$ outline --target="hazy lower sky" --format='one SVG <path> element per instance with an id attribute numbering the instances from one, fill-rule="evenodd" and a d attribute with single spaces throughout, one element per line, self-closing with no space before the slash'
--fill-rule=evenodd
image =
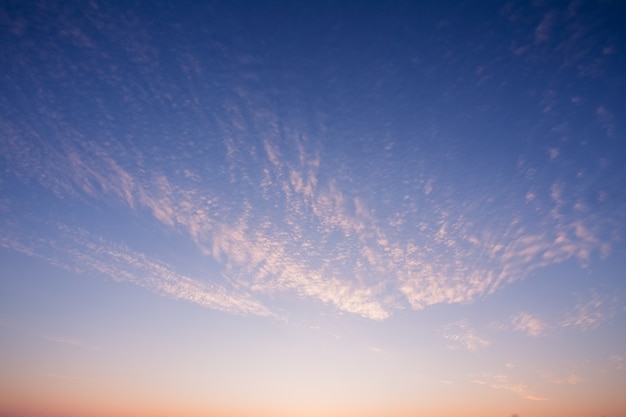
<path id="1" fill-rule="evenodd" d="M 0 12 L 0 417 L 511 417 L 617 417 L 626 415 L 626 124 L 626 6 L 620 1 L 387 1 L 136 1 L 1 1 Z"/>

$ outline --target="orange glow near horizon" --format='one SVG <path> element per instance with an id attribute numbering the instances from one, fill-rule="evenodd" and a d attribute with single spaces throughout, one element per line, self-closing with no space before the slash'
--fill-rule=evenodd
<path id="1" fill-rule="evenodd" d="M 466 386 L 461 391 L 450 389 L 447 393 L 427 390 L 412 393 L 412 398 L 397 398 L 394 403 L 373 403 L 367 407 L 368 399 L 330 402 L 320 397 L 310 396 L 291 387 L 285 387 L 283 399 L 278 395 L 254 403 L 247 401 L 223 401 L 210 395 L 184 398 L 179 392 L 168 396 L 166 391 L 144 392 L 141 387 L 129 388 L 105 387 L 79 381 L 42 385 L 38 388 L 15 385 L 8 389 L 4 380 L 3 394 L 0 398 L 0 415 L 16 417 L 188 417 L 410 417 L 422 415 L 433 417 L 488 417 L 509 416 L 515 413 L 521 416 L 531 416 L 543 413 L 555 417 L 586 417 L 599 411 L 587 405 L 588 399 L 583 396 L 565 401 L 548 404 L 543 401 L 525 401 L 514 394 L 500 391 L 488 392 L 479 383 Z M 608 416 L 618 416 L 625 403 L 613 396 L 613 404 L 606 402 L 601 414 Z M 243 392 L 242 398 L 250 396 Z M 606 401 L 612 399 L 608 394 Z M 566 407 L 569 411 L 563 412 Z"/>

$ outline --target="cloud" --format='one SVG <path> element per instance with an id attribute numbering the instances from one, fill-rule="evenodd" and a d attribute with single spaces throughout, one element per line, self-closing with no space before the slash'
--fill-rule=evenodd
<path id="1" fill-rule="evenodd" d="M 72 178 L 72 183 L 81 184 L 90 183 L 85 178 L 95 178 L 98 186 L 82 186 L 90 196 L 103 198 L 112 193 L 124 197 L 119 200 L 132 209 L 148 208 L 157 221 L 168 227 L 181 229 L 189 234 L 202 252 L 223 264 L 228 277 L 235 270 L 246 270 L 254 278 L 237 281 L 239 288 L 248 290 L 248 294 L 234 292 L 230 297 L 212 298 L 198 280 L 175 274 L 170 266 L 161 267 L 156 260 L 150 260 L 121 245 L 121 249 L 112 252 L 110 241 L 105 248 L 90 246 L 91 251 L 70 251 L 75 265 L 84 263 L 86 268 L 98 271 L 110 276 L 123 276 L 141 285 L 145 284 L 126 269 L 145 269 L 164 278 L 152 289 L 210 307 L 228 311 L 232 309 L 267 314 L 265 309 L 250 305 L 246 307 L 234 305 L 249 303 L 250 293 L 266 294 L 277 291 L 293 291 L 301 296 L 311 297 L 333 305 L 340 310 L 378 320 L 389 317 L 390 313 L 377 298 L 377 289 L 340 278 L 344 273 L 338 270 L 342 263 L 335 261 L 325 267 L 312 267 L 311 263 L 322 259 L 326 252 L 319 251 L 315 242 L 292 229 L 300 224 L 315 222 L 328 234 L 335 234 L 336 227 L 348 234 L 360 234 L 364 221 L 370 221 L 368 210 L 358 199 L 354 199 L 355 215 L 347 214 L 345 206 L 345 198 L 333 183 L 314 195 L 317 181 L 314 174 L 318 161 L 300 155 L 305 171 L 291 169 L 291 178 L 280 183 L 282 176 L 276 173 L 277 186 L 285 193 L 287 204 L 286 217 L 277 222 L 265 219 L 258 223 L 259 213 L 252 211 L 252 204 L 245 200 L 240 204 L 236 214 L 215 197 L 201 189 L 183 188 L 164 175 L 153 175 L 149 181 L 134 179 L 105 156 L 106 166 L 115 167 L 114 172 L 100 172 L 83 162 L 76 151 L 71 157 L 72 173 L 59 178 Z M 3 245 L 44 258 L 53 263 L 67 267 L 59 257 L 51 257 L 34 248 L 13 240 Z M 281 169 L 280 154 L 266 141 L 273 169 Z M 310 206 L 310 218 L 303 219 L 302 199 L 295 198 L 299 193 Z M 105 254 L 119 266 L 115 272 L 100 258 Z M 370 263 L 375 262 L 378 255 L 373 252 L 364 255 Z M 301 255 L 303 248 L 310 248 L 305 256 Z M 182 170 L 184 177 L 189 179 L 188 170 Z M 58 163 L 59 170 L 68 164 Z M 294 178 L 307 178 L 306 183 Z M 231 301 L 217 302 L 223 298 Z M 123 178 L 113 182 L 111 178 Z M 73 186 L 68 182 L 64 188 Z"/>
<path id="2" fill-rule="evenodd" d="M 550 160 L 555 160 L 560 154 L 560 152 L 558 148 L 550 148 L 548 151 L 549 157 L 550 155 Z"/>
<path id="3" fill-rule="evenodd" d="M 215 261 L 219 271 L 206 280 L 175 272 L 183 268 L 159 261 L 160 256 L 136 249 L 120 235 L 101 244 L 95 232 L 88 237 L 89 224 L 56 213 L 43 215 L 83 237 L 82 243 L 51 249 L 56 231 L 47 236 L 22 222 L 22 229 L 11 236 L 0 235 L 0 244 L 62 267 L 100 272 L 112 278 L 130 281 L 164 294 L 225 311 L 266 315 L 270 312 L 258 300 L 281 292 L 326 303 L 338 311 L 381 321 L 391 316 L 395 309 L 408 307 L 418 310 L 440 303 L 467 303 L 497 292 L 503 285 L 526 278 L 533 270 L 575 258 L 586 266 L 595 251 L 609 252 L 612 242 L 601 235 L 608 227 L 588 209 L 571 214 L 568 209 L 585 205 L 570 201 L 573 187 L 568 181 L 550 178 L 550 187 L 537 181 L 505 194 L 490 186 L 483 191 L 464 178 L 455 185 L 443 177 L 438 163 L 422 157 L 413 164 L 389 164 L 389 173 L 381 176 L 379 168 L 389 163 L 373 153 L 364 165 L 360 154 L 336 156 L 323 139 L 311 140 L 304 126 L 273 111 L 266 98 L 242 80 L 255 78 L 236 73 L 233 85 L 224 85 L 225 94 L 214 97 L 215 107 L 206 108 L 202 93 L 183 91 L 164 81 L 153 64 L 158 48 L 143 44 L 135 32 L 123 46 L 140 68 L 147 85 L 125 80 L 119 73 L 107 74 L 109 60 L 95 67 L 101 82 L 122 94 L 109 104 L 102 96 L 93 117 L 102 122 L 102 138 L 92 139 L 88 125 L 55 107 L 48 96 L 25 97 L 42 103 L 38 112 L 16 115 L 1 124 L 0 153 L 6 162 L 6 173 L 27 187 L 43 187 L 59 201 L 72 201 L 91 215 L 110 209 L 136 219 L 151 216 L 165 239 L 172 233 L 189 238 L 198 249 L 198 262 Z M 123 123 L 122 135 L 115 127 L 128 114 L 144 116 L 150 112 L 166 118 L 139 130 Z M 536 44 L 550 41 L 558 15 L 549 11 L 533 31 Z M 65 28 L 62 34 L 84 48 L 96 41 L 78 28 Z M 391 158 L 404 147 L 392 137 L 384 146 L 384 158 Z M 529 181 L 540 171 L 520 157 L 519 167 Z M 613 115 L 602 105 L 595 112 L 600 123 L 613 123 Z M 547 149 L 551 160 L 564 160 L 566 147 Z M 192 125 L 204 126 L 207 112 L 211 114 L 211 129 L 190 133 Z M 183 127 L 167 134 L 160 131 L 162 123 Z M 199 77 L 201 64 L 187 65 Z M 20 207 L 14 206 L 8 209 L 19 218 Z M 121 33 L 125 33 L 119 22 L 110 22 Z M 532 332 L 533 323 L 525 322 L 525 332 Z M 47 91 L 40 82 L 31 89 Z M 118 114 L 111 103 L 122 104 Z M 178 111 L 173 104 L 190 106 Z M 511 18 L 520 12 L 502 12 Z M 522 209 L 509 209 L 524 201 Z M 138 147 L 142 140 L 151 146 Z"/>
<path id="4" fill-rule="evenodd" d="M 486 347 L 490 345 L 490 341 L 479 336 L 475 332 L 467 321 L 463 320 L 457 322 L 451 323 L 444 328 L 441 335 L 449 342 L 449 347 L 454 349 L 459 347 L 463 347 L 471 351 L 474 351 L 480 348 Z"/>
<path id="5" fill-rule="evenodd" d="M 528 400 L 537 401 L 546 401 L 547 398 L 539 396 L 530 392 L 527 386 L 523 384 L 493 384 L 492 387 L 494 388 L 507 390 L 512 392 Z"/>
<path id="6" fill-rule="evenodd" d="M 237 314 L 249 314 L 265 316 L 276 316 L 269 309 L 248 295 L 228 289 L 221 285 L 190 277 L 176 272 L 173 267 L 163 262 L 152 259 L 123 245 L 109 242 L 84 230 L 76 229 L 60 224 L 57 228 L 57 238 L 53 241 L 46 241 L 39 239 L 24 242 L 7 238 L 3 238 L 3 246 L 15 250 L 43 258 L 58 266 L 78 273 L 97 272 L 117 282 L 128 282 L 148 289 L 161 295 L 192 302 L 214 309 Z"/>
<path id="7" fill-rule="evenodd" d="M 79 347 L 83 347 L 86 346 L 83 342 L 75 339 L 65 337 L 53 336 L 42 336 L 47 340 L 57 343 L 62 344 Z"/>
<path id="8" fill-rule="evenodd" d="M 539 24 L 535 29 L 534 34 L 534 39 L 535 43 L 541 43 L 546 42 L 550 40 L 551 34 L 556 18 L 556 12 L 552 11 L 545 14 Z"/>
<path id="9" fill-rule="evenodd" d="M 277 148 L 273 146 L 271 142 L 265 139 L 264 143 L 264 147 L 267 155 L 272 164 L 276 166 L 279 165 L 279 152 Z"/>
<path id="10" fill-rule="evenodd" d="M 601 106 L 597 108 L 596 113 L 598 119 L 603 128 L 605 129 L 607 136 L 611 137 L 615 137 L 615 132 L 614 119 L 613 115 L 605 106 Z"/>
<path id="11" fill-rule="evenodd" d="M 0 327 L 5 327 L 17 330 L 26 334 L 34 336 L 45 340 L 51 342 L 64 345 L 76 347 L 87 348 L 96 348 L 80 340 L 73 338 L 62 336 L 54 335 L 50 335 L 43 332 L 39 330 L 19 324 L 13 321 L 5 320 L 0 318 Z"/>
<path id="12" fill-rule="evenodd" d="M 613 363 L 614 365 L 616 370 L 621 371 L 626 371 L 626 357 L 625 357 L 621 355 L 614 355 L 609 358 L 612 364 Z"/>
<path id="13" fill-rule="evenodd" d="M 558 204 L 563 204 L 562 198 L 563 192 L 563 183 L 559 182 L 556 182 L 552 184 L 551 189 L 551 197 L 554 202 Z"/>
<path id="14" fill-rule="evenodd" d="M 517 331 L 528 334 L 529 335 L 535 337 L 542 335 L 545 331 L 548 325 L 538 317 L 525 312 L 521 312 L 510 318 L 514 330 Z"/>
<path id="15" fill-rule="evenodd" d="M 350 190 L 345 181 L 319 174 L 323 161 L 319 148 L 295 138 L 288 147 L 280 148 L 272 137 L 267 136 L 255 151 L 242 152 L 225 147 L 225 159 L 232 168 L 228 175 L 241 184 L 226 191 L 206 185 L 206 173 L 183 165 L 179 174 L 156 171 L 148 173 L 125 166 L 110 153 L 95 145 L 64 144 L 65 153 L 52 153 L 55 163 L 39 170 L 46 175 L 42 183 L 64 198 L 80 198 L 84 194 L 97 201 L 124 207 L 137 215 L 146 210 L 163 226 L 189 236 L 203 256 L 213 259 L 221 266 L 223 275 L 213 277 L 215 286 L 221 279 L 235 284 L 223 302 L 209 295 L 213 290 L 199 280 L 179 275 L 166 285 L 167 278 L 160 281 L 164 293 L 194 301 L 212 308 L 269 314 L 265 308 L 244 304 L 274 292 L 289 292 L 334 306 L 337 310 L 383 321 L 406 303 L 416 311 L 439 303 L 465 303 L 494 292 L 503 285 L 523 278 L 536 269 L 574 258 L 586 263 L 595 249 L 611 247 L 598 236 L 597 228 L 585 216 L 587 212 L 578 210 L 579 218 L 569 218 L 563 213 L 569 203 L 563 182 L 555 181 L 548 192 L 553 208 L 540 225 L 527 224 L 524 213 L 486 227 L 477 216 L 483 206 L 466 196 L 466 209 L 457 209 L 458 204 L 443 205 L 437 202 L 439 190 L 432 187 L 433 179 L 424 180 L 429 198 L 418 205 L 408 193 L 402 200 L 403 208 L 381 217 L 373 199 Z M 117 253 L 100 249 L 97 256 L 88 251 L 70 252 L 77 270 L 81 261 L 89 269 L 107 270 L 107 265 L 98 258 L 106 254 L 118 264 L 121 272 L 134 265 L 166 278 L 175 268 L 171 264 L 159 270 L 158 262 L 121 244 Z M 53 257 L 15 239 L 9 243 L 3 236 L 3 245 L 39 257 L 57 265 L 63 264 L 62 257 Z M 27 141 L 15 131 L 16 141 L 9 141 L 12 153 L 27 154 Z M 538 189 L 519 197 L 532 205 L 546 204 Z M 256 181 L 243 170 L 256 165 L 262 175 Z M 249 158 L 264 152 L 267 157 L 260 162 Z M 37 164 L 25 156 L 24 167 Z M 235 307 L 239 296 L 242 306 Z"/>
<path id="16" fill-rule="evenodd" d="M 561 320 L 555 325 L 567 328 L 577 328 L 585 331 L 598 327 L 608 319 L 614 315 L 615 309 L 616 299 L 592 290 L 590 296 L 584 298 L 578 297 L 579 300 L 571 310 L 565 314 L 565 318 Z M 520 312 L 510 317 L 510 325 L 500 323 L 495 325 L 500 330 L 511 328 L 516 331 L 535 337 L 544 335 L 551 326 L 539 317 L 539 316 L 525 312 Z"/>
<path id="17" fill-rule="evenodd" d="M 510 391 L 528 400 L 535 401 L 545 401 L 548 399 L 533 393 L 526 384 L 509 382 L 509 376 L 502 374 L 497 374 L 495 375 L 485 375 L 480 379 L 474 379 L 470 381 L 476 384 L 488 386 L 494 389 Z"/>
<path id="18" fill-rule="evenodd" d="M 567 314 L 565 319 L 560 323 L 562 327 L 575 327 L 586 331 L 595 328 L 599 326 L 610 317 L 614 314 L 613 308 L 615 300 L 608 296 L 592 291 L 591 295 L 584 300 L 580 300 L 572 310 Z"/>
<path id="19" fill-rule="evenodd" d="M 155 172 L 146 177 L 123 168 L 106 152 L 92 145 L 93 152 L 87 153 L 78 146 L 57 158 L 54 190 L 72 190 L 70 196 L 83 192 L 93 198 L 105 201 L 108 196 L 135 212 L 147 209 L 157 221 L 165 226 L 188 234 L 204 256 L 211 257 L 224 267 L 224 277 L 234 277 L 239 288 L 247 290 L 243 298 L 287 291 L 332 305 L 339 310 L 378 320 L 388 318 L 394 309 L 402 305 L 402 297 L 416 310 L 440 303 L 463 303 L 494 292 L 502 285 L 523 278 L 533 270 L 574 257 L 586 261 L 595 248 L 605 245 L 582 218 L 569 223 L 560 211 L 566 204 L 562 182 L 553 183 L 550 194 L 555 206 L 551 213 L 562 225 L 557 229 L 515 231 L 516 219 L 504 229 L 485 230 L 468 221 L 467 212 L 455 213 L 453 207 L 440 207 L 423 203 L 419 212 L 409 196 L 403 200 L 409 209 L 390 215 L 395 228 L 390 229 L 383 226 L 391 222 L 376 215 L 368 199 L 347 191 L 344 184 L 335 179 L 320 181 L 321 156 L 317 150 L 306 150 L 307 144 L 296 139 L 293 144 L 295 159 L 285 159 L 290 149 L 279 150 L 269 137 L 261 145 L 268 156 L 260 186 L 262 204 L 245 195 L 238 197 L 235 192 L 221 195 L 198 180 L 202 175 L 188 168 L 180 169 L 181 177 Z M 524 197 L 532 204 L 540 199 L 537 191 Z M 34 255 L 33 248 L 22 245 L 18 250 Z M 83 253 L 79 258 L 95 265 L 95 261 Z M 201 288 L 183 290 L 178 292 L 203 292 Z M 198 283 L 195 279 L 185 284 L 189 289 Z M 428 179 L 429 196 L 436 193 Z M 215 302 L 197 300 L 209 306 Z M 17 250 L 21 243 L 16 241 L 12 243 Z M 58 265 L 59 259 L 48 259 Z"/>
<path id="20" fill-rule="evenodd" d="M 557 385 L 575 385 L 583 382 L 583 377 L 577 374 L 572 373 L 562 376 L 558 376 L 550 375 L 545 378 L 548 382 Z"/>

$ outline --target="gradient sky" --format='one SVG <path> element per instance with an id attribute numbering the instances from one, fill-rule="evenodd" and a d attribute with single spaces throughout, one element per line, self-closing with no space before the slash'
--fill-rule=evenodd
<path id="1" fill-rule="evenodd" d="M 102 2 L 1 1 L 0 10 L 0 416 L 5 417 L 435 417 L 626 416 L 626 233 L 626 9 L 622 1 L 522 2 L 283 2 Z"/>

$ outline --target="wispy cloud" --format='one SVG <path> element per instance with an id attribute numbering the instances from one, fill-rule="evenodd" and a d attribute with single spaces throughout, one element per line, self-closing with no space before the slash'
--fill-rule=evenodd
<path id="1" fill-rule="evenodd" d="M 567 314 L 565 319 L 560 324 L 564 327 L 572 327 L 579 328 L 583 330 L 588 330 L 599 326 L 614 314 L 614 309 L 615 299 L 609 296 L 593 291 L 590 296 L 580 300 L 572 310 Z"/>
<path id="2" fill-rule="evenodd" d="M 557 159 L 560 153 L 559 149 L 557 148 L 551 148 L 547 150 L 551 161 Z"/>
<path id="3" fill-rule="evenodd" d="M 546 381 L 553 384 L 558 385 L 575 385 L 580 383 L 584 380 L 582 376 L 574 373 L 569 374 L 560 376 L 553 375 L 549 375 L 545 377 Z"/>
<path id="4" fill-rule="evenodd" d="M 0 319 L 0 327 L 5 327 L 17 330 L 22 333 L 54 343 L 64 345 L 80 348 L 97 348 L 81 340 L 69 337 L 63 336 L 46 334 L 46 333 L 40 330 L 23 325 L 10 320 Z"/>
<path id="5" fill-rule="evenodd" d="M 616 370 L 621 371 L 626 371 L 626 357 L 625 357 L 621 355 L 614 355 L 609 358 L 612 364 L 614 365 Z"/>
<path id="6" fill-rule="evenodd" d="M 496 374 L 494 375 L 484 375 L 479 379 L 473 379 L 472 382 L 476 384 L 489 386 L 494 389 L 510 391 L 528 400 L 535 401 L 545 401 L 547 398 L 533 393 L 526 384 L 514 382 L 510 382 L 509 376 L 502 374 Z"/>
<path id="7" fill-rule="evenodd" d="M 546 323 L 537 316 L 525 312 L 521 312 L 511 317 L 511 322 L 514 330 L 528 334 L 528 335 L 536 337 L 542 335 L 548 327 Z"/>
<path id="8" fill-rule="evenodd" d="M 385 176 L 362 168 L 360 158 L 339 160 L 318 141 L 311 140 L 299 123 L 279 116 L 262 95 L 249 90 L 244 80 L 255 79 L 255 74 L 233 74 L 234 82 L 223 96 L 213 98 L 216 106 L 207 111 L 202 94 L 184 91 L 165 82 L 155 67 L 157 47 L 145 44 L 133 32 L 123 47 L 140 67 L 146 85 L 140 88 L 98 65 L 93 66 L 103 83 L 123 92 L 118 101 L 129 104 L 121 112 L 136 114 L 136 107 L 157 114 L 173 113 L 169 122 L 183 122 L 174 145 L 158 128 L 133 131 L 155 146 L 138 149 L 130 132 L 125 140 L 116 131 L 115 112 L 105 100 L 95 108 L 104 125 L 102 140 L 91 140 L 84 123 L 61 114 L 44 94 L 33 98 L 43 103 L 38 113 L 2 121 L 0 140 L 0 152 L 6 161 L 6 172 L 26 185 L 38 184 L 59 200 L 83 203 L 88 210 L 112 208 L 140 218 L 148 213 L 167 232 L 186 236 L 198 247 L 200 261 L 216 261 L 218 273 L 205 279 L 177 273 L 178 268 L 121 240 L 101 241 L 85 223 L 47 218 L 68 225 L 59 234 L 80 237 L 76 244 L 63 244 L 54 249 L 57 230 L 46 236 L 23 222 L 20 232 L 0 235 L 0 244 L 67 269 L 99 271 L 113 279 L 133 282 L 157 292 L 225 311 L 268 316 L 270 310 L 257 300 L 280 291 L 316 300 L 340 311 L 378 320 L 389 318 L 397 308 L 423 309 L 440 303 L 466 303 L 494 293 L 506 284 L 523 279 L 536 269 L 576 258 L 585 267 L 596 250 L 608 254 L 613 240 L 602 235 L 609 227 L 590 210 L 570 210 L 585 205 L 570 198 L 572 188 L 566 179 L 550 178 L 550 185 L 531 181 L 537 170 L 524 158 L 518 159 L 529 184 L 497 198 L 508 199 L 504 205 L 493 204 L 495 193 L 467 192 L 462 181 L 457 187 L 438 179 L 439 166 L 422 159 L 415 170 L 404 172 L 405 165 Z M 546 12 L 524 43 L 535 41 L 535 49 L 545 48 L 555 36 L 555 26 L 563 16 L 557 11 Z M 93 49 L 98 40 L 77 28 L 66 28 L 61 32 L 77 46 Z M 199 76 L 203 70 L 191 56 L 181 56 L 185 77 Z M 595 116 L 607 130 L 614 122 L 612 113 L 600 105 Z M 209 111 L 213 133 L 189 134 L 189 126 L 203 125 Z M 566 157 L 566 146 L 546 148 L 554 165 Z M 538 331 L 539 324 L 519 317 L 517 325 L 530 334 Z M 402 147 L 392 139 L 382 149 L 388 157 Z M 516 22 L 521 12 L 511 5 L 501 12 Z M 556 103 L 552 89 L 544 97 L 546 109 L 552 109 Z M 184 110 L 174 110 L 172 102 L 189 104 Z M 109 22 L 123 34 L 123 22 Z M 528 45 L 514 50 L 527 57 Z M 522 209 L 509 210 L 519 202 Z M 154 101 L 168 106 L 153 107 Z M 41 84 L 32 89 L 46 91 Z"/>
<path id="9" fill-rule="evenodd" d="M 57 225 L 58 235 L 56 241 L 46 241 L 39 239 L 33 242 L 22 243 L 17 240 L 4 239 L 5 247 L 37 256 L 41 255 L 62 267 L 77 272 L 97 272 L 117 282 L 129 282 L 166 296 L 189 301 L 214 309 L 240 314 L 273 315 L 267 308 L 251 297 L 239 292 L 235 293 L 218 284 L 177 273 L 172 266 L 150 258 L 123 245 L 111 243 L 84 230 L 76 230 L 63 225 Z M 53 341 L 64 340 L 58 338 Z"/>
<path id="10" fill-rule="evenodd" d="M 606 245 L 584 218 L 566 219 L 561 212 L 566 205 L 562 182 L 555 182 L 550 189 L 552 219 L 558 219 L 558 228 L 532 229 L 515 219 L 502 230 L 485 230 L 468 221 L 467 212 L 455 214 L 453 207 L 442 208 L 427 202 L 418 209 L 409 196 L 405 198 L 406 210 L 393 213 L 388 219 L 377 216 L 368 199 L 347 191 L 342 183 L 334 179 L 320 181 L 321 153 L 304 142 L 294 139 L 293 149 L 280 152 L 271 138 L 265 138 L 262 146 L 267 158 L 259 184 L 262 193 L 258 202 L 247 196 L 221 195 L 214 189 L 203 186 L 201 175 L 182 168 L 180 177 L 156 172 L 148 176 L 131 173 L 106 152 L 94 147 L 91 153 L 69 145 L 67 156 L 58 155 L 58 161 L 46 177 L 56 177 L 54 190 L 73 190 L 69 196 L 84 192 L 92 198 L 105 200 L 110 197 L 135 212 L 147 209 L 164 226 L 188 234 L 203 255 L 213 258 L 223 266 L 224 276 L 214 277 L 213 286 L 221 279 L 234 279 L 242 293 L 234 288 L 229 296 L 213 297 L 208 295 L 214 290 L 201 281 L 172 273 L 173 266 L 162 267 L 154 260 L 149 261 L 123 245 L 115 252 L 87 245 L 83 251 L 71 252 L 75 264 L 85 261 L 86 267 L 106 271 L 109 267 L 98 258 L 106 254 L 120 266 L 120 275 L 109 271 L 108 275 L 123 276 L 127 267 L 137 267 L 168 278 L 159 282 L 177 282 L 161 286 L 164 292 L 228 311 L 240 296 L 242 305 L 256 297 L 279 291 L 289 291 L 330 304 L 339 310 L 378 320 L 388 318 L 404 298 L 414 310 L 440 303 L 463 303 L 496 291 L 502 285 L 522 278 L 535 269 L 573 258 L 587 260 L 593 251 Z M 62 264 L 60 257 L 53 257 L 15 239 L 9 243 L 3 238 L 6 246 Z M 267 313 L 266 309 L 251 305 L 234 310 Z M 537 191 L 522 198 L 533 204 L 540 199 Z M 429 197 L 437 193 L 428 179 Z M 288 152 L 298 156 L 294 159 L 285 159 Z M 232 162 L 243 157 L 234 152 Z M 393 222 L 393 229 L 384 226 Z"/>
<path id="11" fill-rule="evenodd" d="M 536 395 L 529 391 L 527 386 L 523 384 L 493 384 L 492 387 L 494 388 L 507 390 L 512 392 L 528 400 L 537 401 L 544 401 L 548 398 Z"/>
<path id="12" fill-rule="evenodd" d="M 600 123 L 606 132 L 607 136 L 612 137 L 615 135 L 615 130 L 613 114 L 604 106 L 599 106 L 596 111 L 596 114 Z"/>
<path id="13" fill-rule="evenodd" d="M 72 346 L 81 347 L 85 347 L 86 345 L 84 342 L 71 338 L 56 336 L 43 336 L 46 340 L 57 343 Z"/>
<path id="14" fill-rule="evenodd" d="M 463 320 L 457 322 L 451 323 L 444 328 L 442 332 L 443 338 L 447 340 L 449 348 L 455 348 L 462 347 L 471 351 L 474 351 L 480 348 L 486 347 L 490 345 L 490 341 L 482 337 L 478 336 L 468 321 Z"/>
<path id="15" fill-rule="evenodd" d="M 539 43 L 546 42 L 550 39 L 554 24 L 557 16 L 555 11 L 552 11 L 545 14 L 539 24 L 535 29 L 534 33 L 534 37 L 535 43 Z"/>

